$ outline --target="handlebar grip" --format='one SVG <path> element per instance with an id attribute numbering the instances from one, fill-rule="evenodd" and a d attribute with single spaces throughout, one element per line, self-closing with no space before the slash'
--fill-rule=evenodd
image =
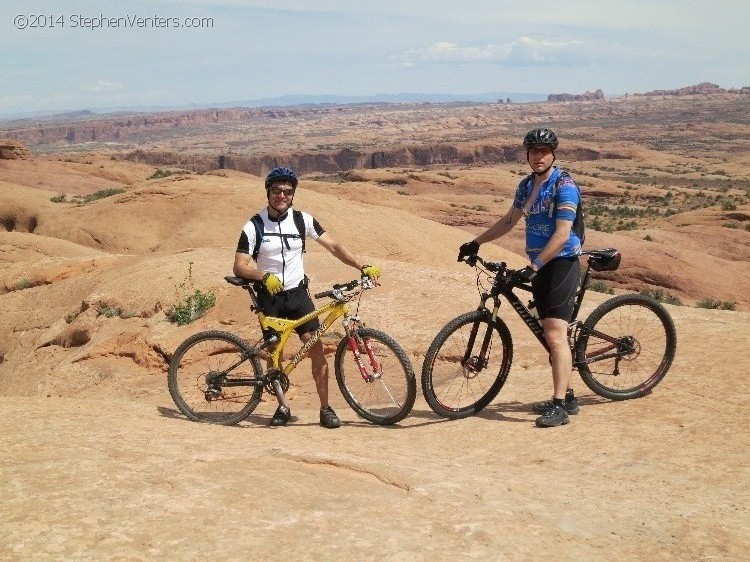
<path id="1" fill-rule="evenodd" d="M 314 298 L 318 299 L 326 297 L 329 297 L 333 295 L 333 291 L 329 290 L 330 291 L 325 291 L 314 295 Z"/>

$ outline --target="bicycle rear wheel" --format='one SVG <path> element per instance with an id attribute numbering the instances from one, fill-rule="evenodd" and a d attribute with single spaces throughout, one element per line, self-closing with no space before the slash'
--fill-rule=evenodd
<path id="1" fill-rule="evenodd" d="M 641 397 L 649 393 L 664 378 L 674 358 L 676 349 L 676 330 L 672 319 L 667 310 L 657 301 L 647 296 L 634 294 L 618 296 L 604 302 L 593 311 L 581 327 L 575 347 L 576 365 L 585 384 L 598 395 L 614 400 L 623 400 Z"/>
<path id="2" fill-rule="evenodd" d="M 351 348 L 349 337 L 344 337 L 337 346 L 335 358 L 335 375 L 342 394 L 352 409 L 361 417 L 373 423 L 381 425 L 392 425 L 402 420 L 411 412 L 416 396 L 416 380 L 410 361 L 406 353 L 394 339 L 385 333 L 369 328 L 356 328 L 353 333 L 361 361 L 369 376 L 364 378 Z M 376 365 L 373 365 L 366 346 L 371 349 Z"/>
<path id="3" fill-rule="evenodd" d="M 425 399 L 433 411 L 443 417 L 456 419 L 471 416 L 482 410 L 496 397 L 506 380 L 511 366 L 513 349 L 511 334 L 503 321 L 498 318 L 493 327 L 487 314 L 482 311 L 474 311 L 463 314 L 451 321 L 439 332 L 427 351 L 422 370 L 422 388 Z M 487 337 L 487 351 L 482 359 L 482 349 Z"/>
<path id="4" fill-rule="evenodd" d="M 232 426 L 244 419 L 257 407 L 263 393 L 262 374 L 262 365 L 250 346 L 240 338 L 228 332 L 206 331 L 191 336 L 178 347 L 170 361 L 168 379 L 169 391 L 176 405 L 183 414 L 191 420 Z"/>

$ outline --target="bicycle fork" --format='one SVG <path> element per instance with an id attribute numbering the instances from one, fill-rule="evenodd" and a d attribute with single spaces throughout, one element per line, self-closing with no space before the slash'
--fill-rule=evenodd
<path id="1" fill-rule="evenodd" d="M 344 325 L 348 340 L 348 345 L 353 354 L 363 380 L 368 383 L 380 379 L 382 375 L 382 370 L 380 365 L 376 358 L 371 346 L 369 338 L 363 337 L 359 334 L 357 329 L 360 325 L 359 318 L 355 316 L 345 318 Z M 367 368 L 363 360 L 362 354 L 360 350 L 360 346 L 365 349 L 372 370 L 372 374 L 368 373 Z"/>
<path id="2" fill-rule="evenodd" d="M 488 355 L 494 322 L 497 317 L 499 307 L 495 306 L 494 310 L 489 320 L 488 328 L 482 339 L 480 350 L 478 355 L 472 355 L 478 334 L 479 328 L 483 323 L 480 319 L 473 324 L 462 364 L 466 372 L 479 373 L 488 365 Z M 488 309 L 481 307 L 485 311 Z"/>

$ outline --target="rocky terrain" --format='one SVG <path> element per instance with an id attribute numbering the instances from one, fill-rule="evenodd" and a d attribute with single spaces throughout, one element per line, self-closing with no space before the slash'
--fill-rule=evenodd
<path id="1" fill-rule="evenodd" d="M 747 440 L 736 419 L 748 397 L 741 378 L 748 370 L 750 291 L 750 98 L 723 93 L 695 98 L 639 98 L 533 104 L 457 104 L 323 107 L 237 113 L 234 120 L 198 111 L 180 126 L 181 114 L 132 116 L 127 141 L 85 138 L 91 115 L 44 125 L 45 136 L 30 125 L 4 124 L 0 176 L 0 467 L 3 502 L 0 559 L 177 560 L 206 558 L 407 560 L 496 559 L 632 560 L 641 559 L 739 560 L 750 545 Z M 303 176 L 295 202 L 356 253 L 384 268 L 383 285 L 364 298 L 361 313 L 368 325 L 388 331 L 406 348 L 418 377 L 426 348 L 447 320 L 476 306 L 475 272 L 455 260 L 456 248 L 503 213 L 527 167 L 517 143 L 525 131 L 540 123 L 556 128 L 562 140 L 557 160 L 581 183 L 587 206 L 587 248 L 614 246 L 624 254 L 620 270 L 596 276 L 601 288 L 588 294 L 583 315 L 612 294 L 647 291 L 663 299 L 678 328 L 678 353 L 669 375 L 648 398 L 618 403 L 602 399 L 575 380 L 583 411 L 564 429 L 537 431 L 528 408 L 551 392 L 547 359 L 524 326 L 506 310 L 515 346 L 510 379 L 496 400 L 478 416 L 450 423 L 435 416 L 420 396 L 410 417 L 393 428 L 379 428 L 356 418 L 331 381 L 332 401 L 345 424 L 333 433 L 318 428 L 315 392 L 306 360 L 294 372 L 290 396 L 295 423 L 277 431 L 266 426 L 275 404 L 267 400 L 239 427 L 220 427 L 187 422 L 176 409 L 166 389 L 166 364 L 180 341 L 202 329 L 230 330 L 252 341 L 260 336 L 244 293 L 226 284 L 240 227 L 265 202 L 261 175 L 276 162 L 294 165 Z M 306 259 L 315 292 L 357 274 L 311 243 Z M 195 288 L 215 294 L 217 304 L 195 322 L 181 327 L 169 321 L 169 311 Z M 518 231 L 481 249 L 487 257 L 523 266 L 523 234 Z M 128 122 L 118 117 L 96 117 L 97 123 Z M 73 140 L 54 136 L 73 128 Z"/>

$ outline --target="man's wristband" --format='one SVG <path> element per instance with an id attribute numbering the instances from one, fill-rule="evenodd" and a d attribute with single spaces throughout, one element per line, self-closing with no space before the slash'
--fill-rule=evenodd
<path id="1" fill-rule="evenodd" d="M 537 270 L 542 268 L 543 267 L 543 263 L 540 261 L 538 257 L 537 257 L 532 260 L 531 259 L 531 264 L 535 266 L 536 266 Z"/>

